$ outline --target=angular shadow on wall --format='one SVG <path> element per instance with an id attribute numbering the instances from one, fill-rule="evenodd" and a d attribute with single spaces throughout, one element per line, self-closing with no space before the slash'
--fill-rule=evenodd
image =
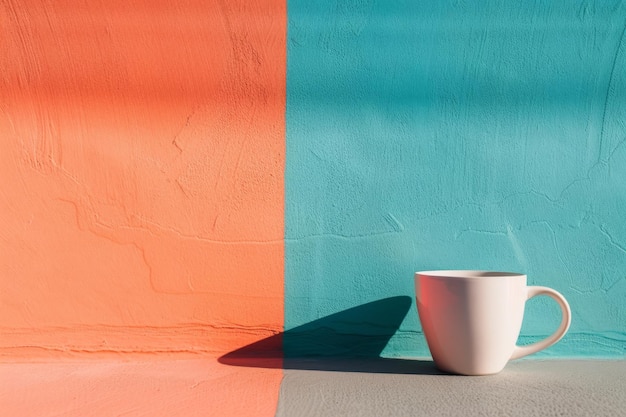
<path id="1" fill-rule="evenodd" d="M 398 329 L 410 309 L 412 301 L 409 296 L 398 296 L 375 301 L 342 311 L 305 324 L 230 352 L 217 359 L 221 363 L 234 366 L 329 371 L 412 374 L 441 374 L 431 361 L 387 358 L 380 357 L 388 342 Z"/>

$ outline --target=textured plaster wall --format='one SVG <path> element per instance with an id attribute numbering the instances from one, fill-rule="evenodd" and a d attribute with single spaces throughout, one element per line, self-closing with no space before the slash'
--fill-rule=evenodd
<path id="1" fill-rule="evenodd" d="M 379 319 L 357 325 L 354 316 L 335 313 L 382 298 L 413 294 L 413 274 L 415 270 L 456 268 L 510 270 L 528 273 L 530 284 L 548 285 L 562 292 L 572 305 L 573 319 L 569 335 L 543 355 L 624 356 L 626 341 L 626 41 L 626 3 L 619 1 L 549 2 L 544 3 L 431 1 L 288 1 L 286 224 L 285 327 L 291 329 L 316 320 L 325 337 L 306 340 L 318 346 L 317 353 L 370 354 L 367 342 L 344 349 L 327 341 L 349 333 L 383 334 L 398 323 Z M 559 308 L 548 300 L 529 302 L 520 342 L 529 342 L 553 332 L 559 321 Z M 382 354 L 390 356 L 428 354 L 413 307 Z M 296 331 L 284 341 L 287 354 L 300 352 L 301 339 Z"/>
<path id="2" fill-rule="evenodd" d="M 0 358 L 79 353 L 171 353 L 224 352 L 281 330 L 283 323 L 283 282 L 285 50 L 286 10 L 282 1 L 20 1 L 0 0 Z"/>
<path id="3" fill-rule="evenodd" d="M 285 329 L 285 352 L 372 354 L 425 356 L 427 351 L 411 298 L 414 270 L 437 268 L 484 268 L 528 272 L 531 283 L 552 286 L 565 294 L 573 308 L 573 324 L 568 336 L 546 355 L 623 356 L 626 339 L 626 222 L 622 221 L 626 198 L 626 5 L 619 1 L 524 5 L 427 1 L 189 1 L 4 1 L 0 3 L 0 352 L 2 358 L 91 353 L 200 353 L 230 351 Z M 548 301 L 531 301 L 522 336 L 524 342 L 545 336 L 557 326 L 559 310 Z M 396 333 L 386 346 L 379 341 Z"/>

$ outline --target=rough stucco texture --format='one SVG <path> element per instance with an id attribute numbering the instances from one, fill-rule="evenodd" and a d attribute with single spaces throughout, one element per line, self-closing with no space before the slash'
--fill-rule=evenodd
<path id="1" fill-rule="evenodd" d="M 288 1 L 286 227 L 285 328 L 291 329 L 349 308 L 386 297 L 413 294 L 413 274 L 416 270 L 457 268 L 508 270 L 528 273 L 530 284 L 550 286 L 563 293 L 572 306 L 573 322 L 567 337 L 542 355 L 563 356 L 624 356 L 626 340 L 626 97 L 626 3 L 618 1 L 602 1 L 534 4 L 503 2 L 478 4 L 454 1 Z M 529 342 L 550 334 L 559 324 L 559 309 L 550 300 L 529 301 L 520 343 Z M 415 310 L 411 309 L 383 355 L 428 355 Z M 337 332 L 378 331 L 346 322 L 323 323 Z M 297 338 L 285 339 L 286 353 L 297 350 Z"/>
<path id="2" fill-rule="evenodd" d="M 283 323 L 283 282 L 285 50 L 286 11 L 284 2 L 214 1 L 4 1 L 0 2 L 0 304 L 0 356 L 121 352 L 140 353 L 223 352 L 281 331 Z"/>
<path id="3" fill-rule="evenodd" d="M 626 222 L 622 221 L 626 198 L 626 5 L 619 1 L 582 2 L 564 5 L 465 4 L 461 2 L 291 1 L 287 2 L 157 1 L 0 1 L 0 313 L 0 355 L 6 357 L 94 352 L 136 353 L 224 352 L 287 329 L 299 328 L 314 333 L 314 324 L 345 335 L 369 333 L 392 337 L 383 355 L 428 355 L 414 308 L 404 318 L 365 310 L 380 301 L 413 297 L 413 271 L 434 268 L 486 268 L 528 272 L 530 283 L 551 286 L 564 293 L 573 307 L 573 324 L 568 336 L 545 355 L 623 356 L 626 337 Z M 547 300 L 530 302 L 521 341 L 531 341 L 550 333 L 558 322 L 558 308 Z M 312 337 L 305 352 L 337 353 L 328 340 Z M 304 350 L 287 331 L 286 350 Z M 360 324 L 355 311 L 374 318 Z"/>

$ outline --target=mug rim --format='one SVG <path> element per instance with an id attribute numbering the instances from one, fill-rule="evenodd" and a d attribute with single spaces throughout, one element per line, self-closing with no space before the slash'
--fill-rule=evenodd
<path id="1" fill-rule="evenodd" d="M 494 278 L 501 277 L 499 278 L 514 277 L 524 277 L 526 274 L 515 272 L 502 271 L 484 270 L 429 270 L 427 271 L 419 271 L 414 274 L 417 276 L 425 276 L 435 278 L 465 279 L 477 279 Z"/>

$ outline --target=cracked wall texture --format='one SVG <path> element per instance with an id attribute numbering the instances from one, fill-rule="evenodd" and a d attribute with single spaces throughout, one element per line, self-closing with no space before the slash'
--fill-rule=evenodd
<path id="1" fill-rule="evenodd" d="M 527 4 L 446 1 L 384 2 L 371 0 L 319 1 L 289 0 L 287 116 L 285 328 L 290 329 L 356 305 L 391 296 L 413 295 L 413 273 L 421 269 L 495 269 L 528 273 L 529 284 L 551 286 L 564 294 L 572 306 L 572 327 L 563 341 L 539 355 L 550 356 L 624 356 L 626 343 L 626 47 L 626 4 L 621 1 L 543 2 Z M 555 302 L 538 298 L 528 303 L 520 344 L 536 340 L 557 329 L 560 312 Z M 383 353 L 389 356 L 429 355 L 414 307 Z M 354 324 L 328 321 L 322 325 L 340 334 L 352 331 Z M 296 337 L 286 340 L 286 352 L 297 351 Z M 319 351 L 334 352 L 321 342 Z M 356 347 L 352 353 L 369 353 Z"/>

